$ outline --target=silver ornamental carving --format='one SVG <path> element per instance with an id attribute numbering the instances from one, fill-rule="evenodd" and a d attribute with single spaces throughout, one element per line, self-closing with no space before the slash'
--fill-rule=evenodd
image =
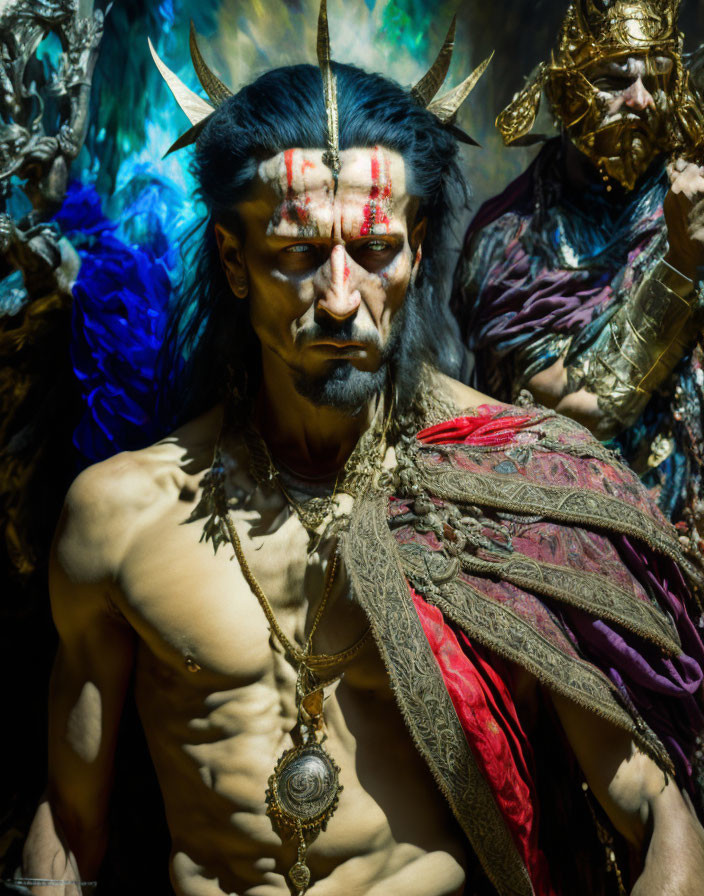
<path id="1" fill-rule="evenodd" d="M 324 830 L 337 805 L 339 794 L 342 788 L 339 782 L 339 768 L 321 744 L 309 743 L 285 752 L 278 761 L 276 768 L 269 780 L 269 789 L 267 793 L 268 813 L 278 825 L 285 829 Z"/>
<path id="2" fill-rule="evenodd" d="M 62 414 L 70 403 L 67 393 L 72 386 L 66 333 L 69 328 L 72 301 L 71 288 L 80 267 L 79 255 L 51 218 L 65 199 L 70 166 L 82 147 L 88 126 L 91 82 L 103 29 L 103 12 L 93 9 L 93 0 L 0 0 L 0 295 L 0 366 L 10 374 L 0 380 L 0 537 L 14 570 L 25 581 L 41 566 L 41 526 L 37 534 L 34 491 L 27 484 L 59 465 L 63 449 L 55 434 L 64 422 Z M 37 55 L 43 40 L 53 34 L 61 49 L 53 63 L 43 64 Z M 56 119 L 43 114 L 44 108 L 56 110 Z"/>
<path id="3" fill-rule="evenodd" d="M 266 793 L 267 812 L 282 841 L 294 836 L 298 838 L 298 857 L 294 865 L 289 869 L 288 877 L 296 889 L 297 896 L 303 896 L 308 889 L 311 873 L 306 861 L 308 844 L 320 831 L 324 831 L 336 808 L 342 787 L 339 782 L 340 769 L 321 744 L 311 741 L 288 750 L 280 758 L 268 782 L 269 787 Z"/>

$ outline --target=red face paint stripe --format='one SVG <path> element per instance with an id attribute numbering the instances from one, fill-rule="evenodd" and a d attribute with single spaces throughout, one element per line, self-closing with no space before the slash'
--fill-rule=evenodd
<path id="1" fill-rule="evenodd" d="M 310 212 L 308 208 L 310 204 L 310 196 L 306 193 L 301 197 L 296 195 L 293 185 L 293 174 L 294 154 L 296 150 L 292 148 L 284 151 L 284 159 L 286 171 L 287 185 L 286 197 L 282 204 L 280 211 L 280 218 L 294 224 L 297 228 L 300 236 L 306 236 L 306 229 L 310 224 Z M 301 175 L 307 167 L 314 167 L 313 163 L 303 158 L 301 165 Z"/>
<path id="2" fill-rule="evenodd" d="M 293 161 L 294 149 L 289 149 L 284 152 L 284 157 L 287 179 L 287 186 L 289 198 L 293 187 Z"/>
<path id="3" fill-rule="evenodd" d="M 360 235 L 365 236 L 372 234 L 374 226 L 379 224 L 384 225 L 388 233 L 390 221 L 385 212 L 384 206 L 388 207 L 391 194 L 391 186 L 388 157 L 384 155 L 385 178 L 382 184 L 381 179 L 381 168 L 378 155 L 379 148 L 375 146 L 371 158 L 371 173 L 372 185 L 370 189 L 369 198 L 363 210 L 364 219 L 360 229 Z"/>

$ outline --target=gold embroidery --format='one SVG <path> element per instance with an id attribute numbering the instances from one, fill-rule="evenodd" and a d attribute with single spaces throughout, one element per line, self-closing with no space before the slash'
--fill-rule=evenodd
<path id="1" fill-rule="evenodd" d="M 420 451 L 417 466 L 421 483 L 431 494 L 450 501 L 496 508 L 503 511 L 540 515 L 557 522 L 567 522 L 587 528 L 592 527 L 630 536 L 646 543 L 654 550 L 681 563 L 681 549 L 665 526 L 643 511 L 619 499 L 587 489 L 540 484 L 525 478 L 515 478 L 501 474 L 470 472 L 455 469 L 448 464 L 438 465 L 431 462 Z"/>
<path id="2" fill-rule="evenodd" d="M 433 568 L 438 561 L 442 565 L 442 554 L 435 560 L 432 553 L 406 550 L 402 554 L 402 565 L 408 577 L 428 602 L 437 606 L 446 618 L 459 627 L 471 640 L 481 644 L 531 673 L 543 684 L 630 733 L 639 746 L 665 770 L 674 775 L 672 764 L 664 747 L 642 719 L 633 717 L 621 704 L 621 698 L 614 684 L 593 664 L 578 657 L 570 657 L 550 642 L 528 622 L 508 607 L 498 603 L 458 576 L 451 581 L 437 580 Z"/>
<path id="3" fill-rule="evenodd" d="M 465 553 L 461 561 L 463 568 L 471 574 L 496 576 L 534 593 L 552 597 L 583 610 L 593 615 L 616 623 L 655 644 L 672 656 L 679 656 L 682 651 L 677 632 L 667 616 L 656 603 L 640 599 L 616 585 L 603 575 L 537 561 L 517 553 L 505 560 L 484 561 Z"/>
<path id="4" fill-rule="evenodd" d="M 488 877 L 502 896 L 527 896 L 533 892 L 529 877 L 488 784 L 479 771 L 412 602 L 407 581 L 401 568 L 397 548 L 387 524 L 387 497 L 377 496 L 356 501 L 349 531 L 342 545 L 342 553 L 355 597 L 367 615 L 397 701 L 413 739 L 469 840 Z"/>

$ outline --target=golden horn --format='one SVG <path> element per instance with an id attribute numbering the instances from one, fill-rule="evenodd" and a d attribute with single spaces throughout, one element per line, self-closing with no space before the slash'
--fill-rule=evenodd
<path id="1" fill-rule="evenodd" d="M 330 43 L 326 0 L 321 0 L 318 21 L 317 48 L 317 55 L 322 77 L 327 118 L 326 150 L 323 156 L 323 162 L 331 169 L 336 183 L 341 165 L 339 155 L 339 119 L 337 101 L 336 76 L 332 73 Z"/>
<path id="2" fill-rule="evenodd" d="M 221 105 L 224 101 L 233 95 L 232 91 L 209 69 L 200 52 L 198 45 L 193 21 L 191 19 L 190 26 L 189 44 L 193 66 L 197 76 L 203 88 L 212 102 L 217 106 Z"/>
<path id="3" fill-rule="evenodd" d="M 479 65 L 462 83 L 429 104 L 427 108 L 444 124 L 451 123 L 460 107 L 469 95 L 493 58 L 494 51 L 490 56 Z"/>
<path id="4" fill-rule="evenodd" d="M 212 106 L 188 88 L 178 77 L 175 73 L 168 68 L 155 51 L 150 39 L 148 39 L 149 48 L 153 59 L 158 69 L 181 109 L 185 113 L 192 125 L 198 124 L 215 110 Z"/>
<path id="5" fill-rule="evenodd" d="M 321 0 L 319 10 L 317 40 L 316 46 L 318 62 L 321 68 L 330 64 L 331 55 L 330 48 L 330 42 L 326 0 Z"/>
<path id="6" fill-rule="evenodd" d="M 456 16 L 454 16 L 442 47 L 430 69 L 411 89 L 411 95 L 420 105 L 427 107 L 440 88 L 448 72 L 454 47 L 456 23 Z"/>

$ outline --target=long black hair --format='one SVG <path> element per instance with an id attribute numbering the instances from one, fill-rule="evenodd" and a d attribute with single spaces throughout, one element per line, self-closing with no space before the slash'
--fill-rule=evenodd
<path id="1" fill-rule="evenodd" d="M 228 229 L 243 236 L 236 208 L 247 197 L 261 160 L 290 148 L 325 147 L 326 119 L 320 70 L 313 65 L 295 65 L 269 71 L 222 104 L 208 121 L 196 143 L 194 171 L 209 217 L 195 235 L 195 250 L 188 265 L 190 278 L 173 303 L 165 346 L 165 361 L 172 385 L 161 402 L 172 422 L 183 421 L 207 409 L 222 397 L 225 386 L 250 394 L 257 388 L 260 374 L 260 345 L 250 325 L 248 303 L 234 300 L 221 265 L 214 234 L 214 222 L 220 222 Z M 457 141 L 447 129 L 395 82 L 352 66 L 333 63 L 337 84 L 341 149 L 381 146 L 396 151 L 404 158 L 408 192 L 419 200 L 418 220 L 427 219 L 421 264 L 416 281 L 413 320 L 414 352 L 446 372 L 456 375 L 463 356 L 456 323 L 450 313 L 443 283 L 448 232 L 458 202 L 467 202 L 467 188 L 459 167 Z"/>

